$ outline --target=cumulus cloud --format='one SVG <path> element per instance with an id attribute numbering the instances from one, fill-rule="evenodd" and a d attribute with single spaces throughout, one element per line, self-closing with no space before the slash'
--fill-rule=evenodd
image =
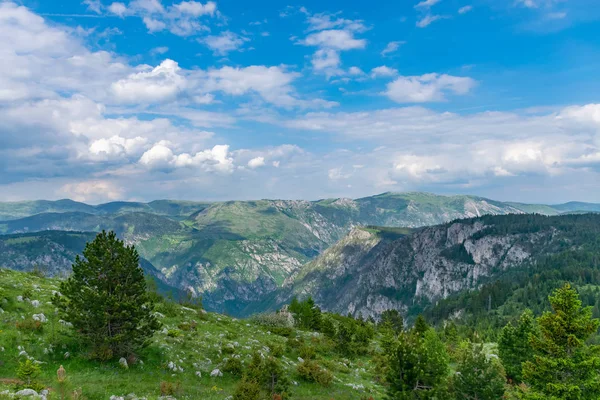
<path id="1" fill-rule="evenodd" d="M 96 203 L 100 201 L 107 201 L 122 199 L 124 192 L 122 188 L 117 186 L 112 182 L 107 180 L 91 180 L 74 183 L 68 183 L 64 185 L 59 189 L 59 193 L 63 196 L 78 201 L 93 203 Z"/>
<path id="2" fill-rule="evenodd" d="M 314 69 L 317 71 L 323 71 L 327 76 L 331 76 L 343 74 L 339 67 L 341 63 L 340 57 L 338 52 L 332 49 L 319 49 L 314 53 L 311 61 Z"/>
<path id="3" fill-rule="evenodd" d="M 354 38 L 353 33 L 347 30 L 325 30 L 319 32 L 310 34 L 302 41 L 299 43 L 309 46 L 316 46 L 339 50 L 363 49 L 366 45 L 366 40 Z"/>
<path id="4" fill-rule="evenodd" d="M 215 2 L 209 1 L 204 4 L 194 1 L 185 1 L 174 5 L 174 8 L 184 14 L 189 14 L 195 17 L 198 17 L 204 15 L 208 15 L 213 16 L 217 10 L 217 6 Z"/>
<path id="5" fill-rule="evenodd" d="M 317 99 L 311 100 L 304 100 L 296 97 L 295 92 L 291 85 L 292 81 L 296 79 L 300 76 L 298 73 L 288 72 L 281 67 L 252 66 L 243 68 L 235 68 L 226 66 L 219 69 L 208 70 L 208 79 L 205 88 L 208 91 L 221 91 L 227 94 L 235 96 L 243 95 L 252 92 L 259 94 L 261 98 L 270 103 L 283 107 L 304 107 L 323 106 L 328 107 L 336 104 Z"/>
<path id="6" fill-rule="evenodd" d="M 201 34 L 210 31 L 204 22 L 208 18 L 213 18 L 219 16 L 216 3 L 212 1 L 204 3 L 193 1 L 183 1 L 179 3 L 175 3 L 167 7 L 163 6 L 161 2 L 157 0 L 133 0 L 127 5 L 121 2 L 113 2 L 108 8 L 108 12 L 119 17 L 140 17 L 150 33 L 166 30 L 178 36 L 189 36 Z"/>
<path id="7" fill-rule="evenodd" d="M 204 44 L 208 47 L 217 55 L 225 55 L 232 51 L 239 50 L 249 39 L 245 37 L 241 36 L 230 31 L 226 31 L 218 35 L 210 35 L 203 38 L 198 41 Z"/>
<path id="8" fill-rule="evenodd" d="M 382 66 L 376 67 L 371 70 L 371 77 L 375 78 L 382 77 L 390 77 L 394 76 L 398 74 L 397 70 L 384 65 Z"/>
<path id="9" fill-rule="evenodd" d="M 304 39 L 296 40 L 297 44 L 314 47 L 318 48 L 314 54 L 311 61 L 315 71 L 325 74 L 329 80 L 330 76 L 340 75 L 344 75 L 344 71 L 340 68 L 341 64 L 340 52 L 365 48 L 368 42 L 364 39 L 356 38 L 355 35 L 363 32 L 368 29 L 364 24 L 362 20 L 352 20 L 339 17 L 339 13 L 333 14 L 327 13 L 311 14 L 304 10 L 308 26 L 307 30 L 308 34 Z"/>
<path id="10" fill-rule="evenodd" d="M 99 156 L 120 156 L 139 152 L 147 142 L 147 139 L 139 136 L 129 139 L 116 135 L 109 138 L 103 138 L 96 140 L 88 147 L 91 154 Z"/>
<path id="11" fill-rule="evenodd" d="M 124 103 L 149 103 L 160 102 L 174 98 L 179 93 L 186 88 L 186 79 L 180 73 L 181 69 L 175 61 L 168 59 L 163 61 L 160 65 L 150 70 L 135 73 L 112 84 L 111 89 L 117 101 Z M 145 70 L 149 67 L 143 67 Z"/>
<path id="12" fill-rule="evenodd" d="M 161 141 L 145 152 L 140 158 L 139 163 L 151 169 L 165 169 L 189 167 L 190 168 L 196 168 L 206 172 L 214 172 L 229 173 L 233 172 L 234 166 L 233 160 L 230 156 L 228 145 L 217 145 L 212 148 L 197 152 L 195 154 L 185 153 L 175 154 L 169 146 L 169 142 Z"/>
<path id="13" fill-rule="evenodd" d="M 451 92 L 457 95 L 462 95 L 466 94 L 474 87 L 476 83 L 472 78 L 466 77 L 460 77 L 443 74 L 438 74 L 433 73 L 420 76 L 401 76 L 388 84 L 385 94 L 391 99 L 400 103 L 416 103 L 436 101 L 441 101 L 445 100 L 444 93 Z"/>
<path id="14" fill-rule="evenodd" d="M 249 168 L 250 168 L 254 169 L 265 165 L 265 161 L 264 157 L 259 156 L 259 157 L 252 158 L 247 164 Z"/>
<path id="15" fill-rule="evenodd" d="M 113 2 L 108 8 L 109 12 L 120 17 L 124 17 L 128 12 L 128 10 L 125 4 L 120 2 Z"/>

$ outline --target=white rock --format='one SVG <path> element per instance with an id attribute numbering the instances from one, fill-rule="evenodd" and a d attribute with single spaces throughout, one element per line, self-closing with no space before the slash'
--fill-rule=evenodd
<path id="1" fill-rule="evenodd" d="M 211 377 L 222 377 L 223 375 L 223 373 L 219 370 L 221 369 L 214 369 L 210 374 Z"/>
<path id="2" fill-rule="evenodd" d="M 298 357 L 298 362 L 302 363 L 303 361 L 304 363 L 304 359 L 300 357 Z"/>
<path id="3" fill-rule="evenodd" d="M 18 357 L 22 357 L 23 356 L 28 357 L 28 353 L 24 350 L 21 350 L 18 355 Z"/>
<path id="4" fill-rule="evenodd" d="M 18 302 L 23 302 L 23 296 L 17 296 L 17 298 L 16 298 Z"/>
<path id="5" fill-rule="evenodd" d="M 34 396 L 38 396 L 38 393 L 35 391 L 31 389 L 24 389 L 19 391 L 14 395 L 24 397 Z"/>
<path id="6" fill-rule="evenodd" d="M 33 314 L 32 318 L 34 319 L 32 320 L 38 321 L 43 323 L 47 322 L 47 320 L 46 316 L 42 313 L 38 314 Z"/>
<path id="7" fill-rule="evenodd" d="M 119 363 L 122 368 L 128 369 L 128 364 L 126 359 L 122 357 L 119 359 Z"/>
<path id="8" fill-rule="evenodd" d="M 197 377 L 201 378 L 201 375 L 202 377 L 201 371 L 196 371 L 195 374 Z"/>
<path id="9" fill-rule="evenodd" d="M 32 302 L 31 300 L 31 305 L 36 308 L 39 307 L 40 303 L 39 300 L 33 300 Z"/>

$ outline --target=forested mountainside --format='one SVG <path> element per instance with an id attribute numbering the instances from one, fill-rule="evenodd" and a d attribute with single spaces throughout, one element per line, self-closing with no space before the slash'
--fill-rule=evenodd
<path id="1" fill-rule="evenodd" d="M 480 215 L 534 212 L 554 215 L 562 212 L 558 206 L 531 205 L 499 202 L 474 196 L 440 196 L 424 193 L 386 193 L 381 195 L 357 199 L 332 199 L 316 201 L 268 200 L 208 203 L 161 200 L 148 203 L 116 202 L 93 206 L 68 200 L 12 203 L 0 203 L 0 233 L 14 235 L 3 241 L 8 254 L 17 254 L 15 247 L 18 235 L 49 230 L 98 232 L 103 229 L 113 230 L 129 244 L 134 244 L 165 284 L 203 296 L 207 309 L 241 315 L 279 288 L 304 265 L 342 238 L 354 227 L 368 225 L 399 227 L 416 227 L 442 223 L 458 218 L 475 217 Z M 31 251 L 25 246 L 18 247 L 19 256 L 6 259 L 3 265 L 18 270 L 28 270 L 34 265 L 42 265 L 53 273 L 69 270 L 72 257 L 83 248 L 83 241 L 66 252 L 61 244 L 38 241 Z M 566 207 L 573 212 L 578 208 L 600 209 L 599 205 L 583 203 Z"/>
<path id="2" fill-rule="evenodd" d="M 509 303 L 520 303 L 520 310 L 503 310 L 507 316 L 513 316 L 525 307 L 540 309 L 549 288 L 555 288 L 559 282 L 566 280 L 582 284 L 597 284 L 600 280 L 600 214 L 577 214 L 560 216 L 524 215 L 490 216 L 461 220 L 436 226 L 407 230 L 376 228 L 355 228 L 348 235 L 290 278 L 271 306 L 285 303 L 294 295 L 302 297 L 310 294 L 323 309 L 339 313 L 377 317 L 387 309 L 397 309 L 410 318 L 424 312 L 434 321 L 466 314 L 475 317 Z"/>

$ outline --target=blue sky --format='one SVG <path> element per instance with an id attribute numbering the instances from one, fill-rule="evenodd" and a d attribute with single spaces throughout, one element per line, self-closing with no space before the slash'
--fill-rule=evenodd
<path id="1" fill-rule="evenodd" d="M 571 200 L 600 201 L 600 11 L 591 0 L 435 0 L 384 2 L 325 1 L 279 2 L 135 0 L 79 0 L 57 1 L 0 1 L 0 51 L 4 59 L 0 79 L 0 200 L 72 198 L 93 203 L 119 199 L 146 200 L 161 198 L 221 200 L 226 199 L 356 197 L 388 191 L 430 191 L 443 194 L 468 193 L 504 200 L 553 203 Z"/>

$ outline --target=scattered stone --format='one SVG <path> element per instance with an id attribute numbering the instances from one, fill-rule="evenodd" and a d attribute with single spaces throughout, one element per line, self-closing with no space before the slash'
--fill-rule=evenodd
<path id="1" fill-rule="evenodd" d="M 32 302 L 31 300 L 31 305 L 36 308 L 39 307 L 40 303 L 39 300 L 33 300 Z"/>
<path id="2" fill-rule="evenodd" d="M 47 322 L 47 320 L 46 316 L 42 313 L 38 314 L 33 314 L 33 316 L 32 317 L 34 321 L 38 321 L 43 323 Z"/>
<path id="3" fill-rule="evenodd" d="M 31 389 L 24 389 L 19 391 L 14 395 L 22 397 L 38 396 L 38 394 L 35 390 Z"/>
<path id="4" fill-rule="evenodd" d="M 196 371 L 195 374 L 197 377 L 201 378 L 201 375 L 202 377 L 201 371 Z"/>
<path id="5" fill-rule="evenodd" d="M 21 295 L 17 296 L 17 298 L 16 298 L 18 302 L 23 302 L 23 296 L 19 296 Z"/>
<path id="6" fill-rule="evenodd" d="M 122 368 L 127 369 L 128 369 L 128 364 L 126 359 L 122 357 L 119 359 L 119 363 Z"/>
<path id="7" fill-rule="evenodd" d="M 221 369 L 214 369 L 210 374 L 211 377 L 222 377 L 223 375 L 223 373 L 219 370 Z"/>
<path id="8" fill-rule="evenodd" d="M 70 352 L 65 352 L 64 354 L 64 358 L 66 359 L 70 358 Z"/>

